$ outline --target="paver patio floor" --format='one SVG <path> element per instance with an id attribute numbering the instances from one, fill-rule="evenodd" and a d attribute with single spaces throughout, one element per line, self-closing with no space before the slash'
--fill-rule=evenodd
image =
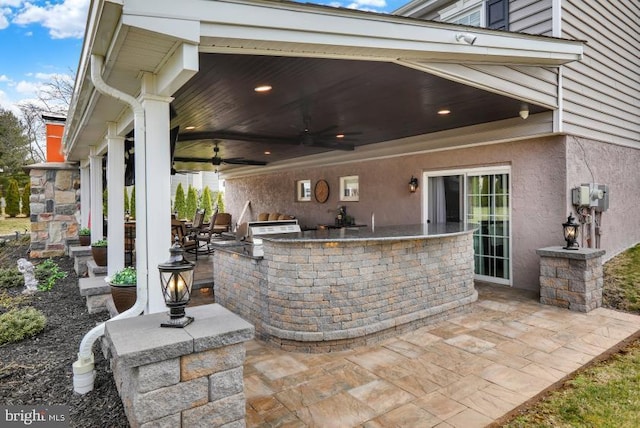
<path id="1" fill-rule="evenodd" d="M 633 334 L 640 329 L 640 317 L 602 308 L 584 314 L 540 304 L 536 295 L 525 291 L 477 283 L 479 298 L 469 313 L 386 340 L 376 345 L 328 354 L 307 354 L 282 351 L 255 340 L 247 343 L 247 357 L 244 368 L 245 394 L 247 402 L 246 426 L 283 427 L 481 427 L 486 426 Z"/>

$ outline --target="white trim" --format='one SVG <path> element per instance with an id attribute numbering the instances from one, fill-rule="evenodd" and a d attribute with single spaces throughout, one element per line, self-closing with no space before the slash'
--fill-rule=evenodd
<path id="1" fill-rule="evenodd" d="M 552 37 L 562 37 L 562 0 L 552 0 Z"/>

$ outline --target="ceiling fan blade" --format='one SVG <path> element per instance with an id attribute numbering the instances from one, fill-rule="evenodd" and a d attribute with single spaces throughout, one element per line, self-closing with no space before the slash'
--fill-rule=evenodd
<path id="1" fill-rule="evenodd" d="M 246 165 L 259 166 L 263 166 L 267 165 L 267 162 L 261 161 L 251 160 L 240 158 L 232 158 L 228 159 L 222 159 L 222 163 L 233 165 Z"/>
<path id="2" fill-rule="evenodd" d="M 212 160 L 212 158 L 193 158 L 179 157 L 175 157 L 174 160 L 175 162 L 194 163 L 210 163 Z"/>

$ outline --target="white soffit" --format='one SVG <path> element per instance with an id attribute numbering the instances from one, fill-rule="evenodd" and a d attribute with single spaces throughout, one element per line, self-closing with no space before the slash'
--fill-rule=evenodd
<path id="1" fill-rule="evenodd" d="M 509 97 L 524 100 L 551 109 L 558 109 L 557 92 L 557 75 L 554 71 L 540 72 L 539 67 L 512 67 L 504 65 L 472 65 L 400 60 L 398 64 L 432 74 L 470 86 Z"/>

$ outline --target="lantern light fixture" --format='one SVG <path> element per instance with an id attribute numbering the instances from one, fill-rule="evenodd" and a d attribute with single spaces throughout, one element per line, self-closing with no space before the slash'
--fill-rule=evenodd
<path id="1" fill-rule="evenodd" d="M 159 273 L 160 271 L 161 286 L 166 305 L 170 308 L 168 321 L 161 323 L 161 327 L 183 328 L 193 322 L 194 318 L 185 315 L 185 308 L 190 299 L 194 276 L 195 265 L 187 260 L 184 259 L 183 255 L 184 251 L 176 235 L 174 244 L 170 249 L 170 256 L 169 260 L 158 265 Z"/>
<path id="2" fill-rule="evenodd" d="M 564 238 L 566 242 L 566 246 L 562 249 L 571 250 L 578 250 L 579 246 L 577 242 L 578 229 L 579 225 L 575 221 L 575 219 L 571 213 L 570 213 L 567 219 L 567 222 L 562 224 L 563 228 Z"/>
<path id="3" fill-rule="evenodd" d="M 419 186 L 418 180 L 416 177 L 412 176 L 409 182 L 409 189 L 411 193 L 415 193 L 417 189 Z"/>

